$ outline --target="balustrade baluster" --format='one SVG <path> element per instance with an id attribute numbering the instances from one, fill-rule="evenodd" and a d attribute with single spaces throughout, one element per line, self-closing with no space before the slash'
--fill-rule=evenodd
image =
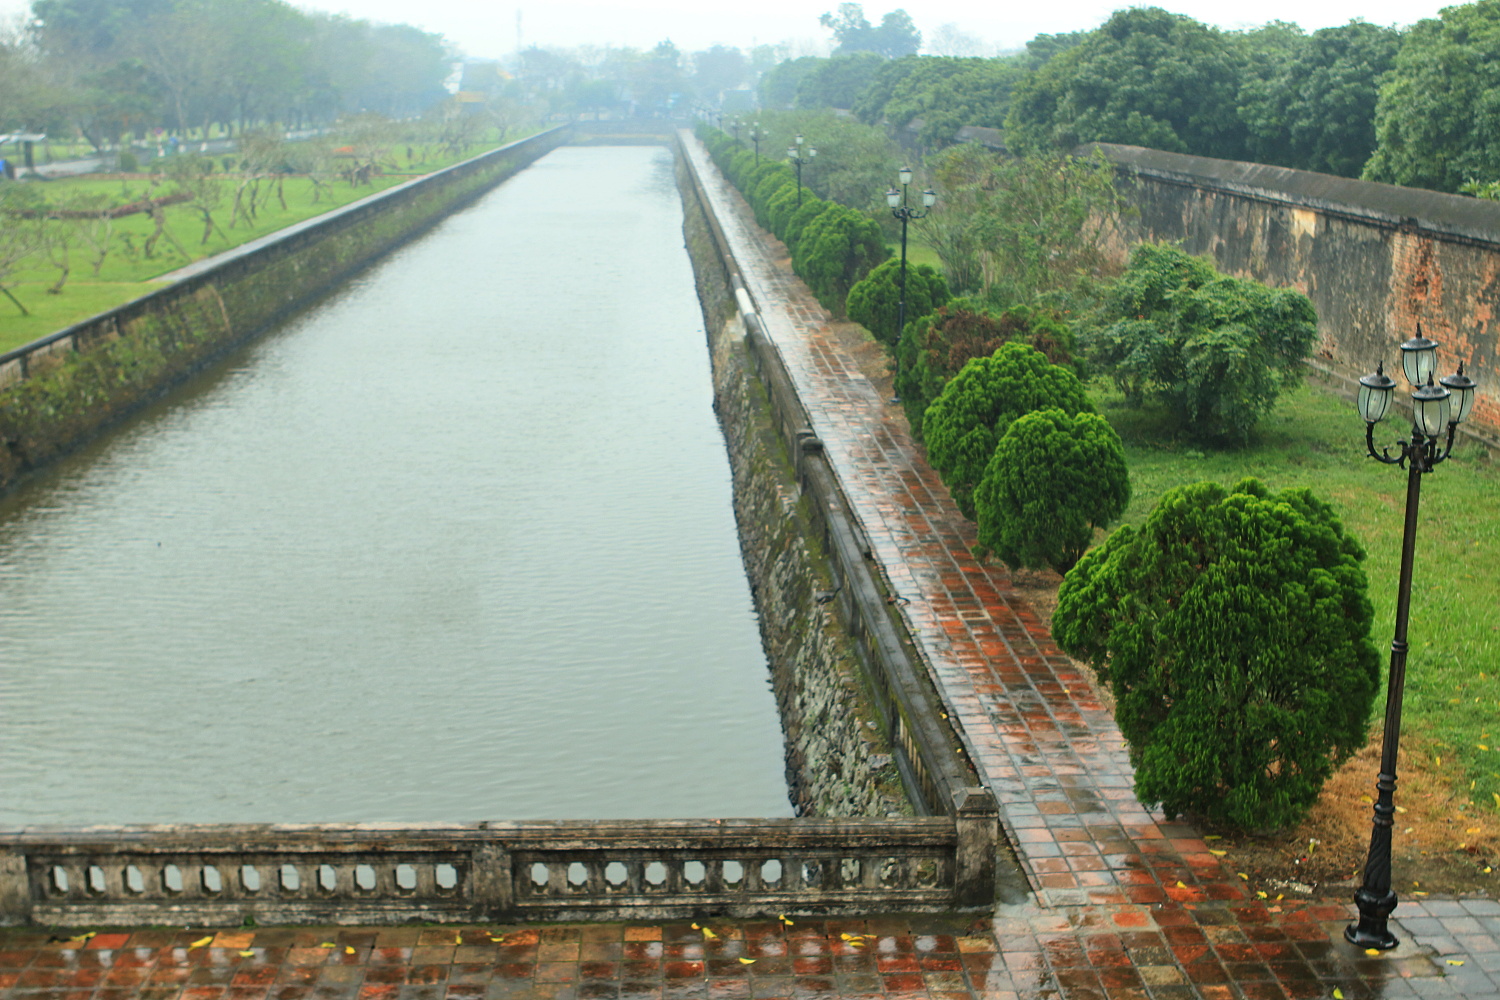
<path id="1" fill-rule="evenodd" d="M 705 871 L 703 886 L 703 891 L 710 894 L 722 894 L 726 889 L 723 859 L 713 858 L 704 861 Z"/>
<path id="2" fill-rule="evenodd" d="M 568 872 L 568 864 L 564 862 L 549 862 L 545 865 L 548 875 L 548 879 L 545 891 L 547 895 L 556 897 L 567 895 L 569 888 L 567 876 Z"/>
<path id="3" fill-rule="evenodd" d="M 687 885 L 684 869 L 684 859 L 667 857 L 660 860 L 665 868 L 665 880 L 660 890 L 672 895 L 681 895 L 686 891 Z"/>
<path id="4" fill-rule="evenodd" d="M 643 893 L 645 884 L 645 862 L 640 860 L 630 860 L 625 863 L 627 871 L 624 889 L 629 896 L 640 897 Z"/>
<path id="5" fill-rule="evenodd" d="M 99 894 L 102 898 L 111 899 L 121 899 L 126 898 L 130 895 L 126 881 L 126 864 L 124 860 L 108 859 L 100 859 L 96 863 L 103 873 L 103 891 Z"/>
<path id="6" fill-rule="evenodd" d="M 428 859 L 413 864 L 417 878 L 416 895 L 425 898 L 430 898 L 438 894 L 438 888 L 436 878 L 436 864 Z"/>
<path id="7" fill-rule="evenodd" d="M 594 898 L 602 898 L 609 887 L 605 876 L 605 870 L 608 863 L 607 859 L 601 856 L 597 856 L 585 862 L 586 874 L 586 880 L 581 889 L 587 895 Z"/>

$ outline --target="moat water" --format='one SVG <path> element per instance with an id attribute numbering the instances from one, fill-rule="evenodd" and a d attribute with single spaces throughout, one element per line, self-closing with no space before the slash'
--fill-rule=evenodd
<path id="1" fill-rule="evenodd" d="M 780 729 L 735 530 L 728 462 L 714 415 L 707 355 L 668 151 L 657 147 L 562 148 L 190 386 L 0 502 L 0 825 L 51 823 L 422 821 L 789 815 Z"/>

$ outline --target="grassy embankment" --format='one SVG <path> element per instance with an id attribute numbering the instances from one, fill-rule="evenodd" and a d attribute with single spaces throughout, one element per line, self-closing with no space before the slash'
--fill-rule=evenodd
<path id="1" fill-rule="evenodd" d="M 1500 520 L 1494 509 L 1500 493 L 1500 464 L 1480 445 L 1460 440 L 1452 459 L 1424 478 L 1414 571 L 1405 708 L 1406 726 L 1435 759 L 1420 762 L 1455 778 L 1458 802 L 1473 801 L 1476 812 L 1500 810 L 1500 572 Z M 1373 639 L 1385 663 L 1393 630 L 1407 477 L 1404 470 L 1380 465 L 1366 456 L 1363 423 L 1349 402 L 1324 389 L 1307 385 L 1288 395 L 1260 425 L 1248 448 L 1216 452 L 1173 441 L 1159 411 L 1127 409 L 1118 393 L 1095 382 L 1094 398 L 1126 443 L 1134 497 L 1123 521 L 1139 524 L 1166 490 L 1191 481 L 1214 480 L 1227 485 L 1251 475 L 1276 488 L 1307 487 L 1336 507 L 1345 525 L 1366 546 L 1369 593 L 1375 611 Z M 1377 430 L 1376 445 L 1390 444 L 1410 429 L 1406 418 L 1395 415 Z M 1374 725 L 1378 734 L 1384 697 L 1382 685 Z"/>
<path id="2" fill-rule="evenodd" d="M 374 175 L 369 183 L 356 186 L 341 178 L 329 178 L 318 188 L 309 177 L 292 175 L 282 178 L 282 194 L 263 198 L 253 219 L 241 216 L 230 226 L 235 190 L 242 179 L 234 173 L 213 175 L 223 183 L 220 202 L 212 211 L 216 226 L 205 243 L 203 215 L 188 202 L 165 207 L 165 233 L 148 259 L 143 250 L 155 227 L 148 214 L 140 213 L 118 219 L 114 223 L 109 252 L 95 277 L 88 247 L 80 243 L 70 250 L 70 273 L 60 293 L 48 294 L 61 272 L 44 259 L 33 260 L 6 284 L 32 315 L 24 317 L 9 300 L 0 295 L 0 352 L 10 350 L 145 294 L 164 275 L 187 264 L 224 251 L 467 158 L 493 146 L 476 147 L 463 154 L 445 154 L 436 146 L 414 146 L 410 161 L 403 152 L 386 165 L 387 173 Z M 174 190 L 172 181 L 146 175 L 91 175 L 45 182 L 40 189 L 50 202 L 62 203 L 75 196 L 104 196 L 117 205 L 166 196 Z M 261 180 L 262 192 L 276 180 Z"/>

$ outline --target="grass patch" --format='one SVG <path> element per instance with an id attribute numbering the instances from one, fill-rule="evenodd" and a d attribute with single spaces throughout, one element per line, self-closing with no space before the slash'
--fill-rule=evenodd
<path id="1" fill-rule="evenodd" d="M 1500 572 L 1500 512 L 1500 463 L 1480 445 L 1461 440 L 1452 459 L 1424 477 L 1416 547 L 1404 718 L 1431 754 L 1462 769 L 1455 792 L 1485 810 L 1500 810 Z M 1094 400 L 1125 441 L 1134 497 L 1122 521 L 1140 524 L 1165 490 L 1190 482 L 1212 480 L 1228 485 L 1247 475 L 1259 478 L 1274 490 L 1304 485 L 1334 505 L 1345 525 L 1366 546 L 1369 593 L 1375 612 L 1373 638 L 1385 661 L 1393 632 L 1407 476 L 1403 469 L 1381 465 L 1366 456 L 1363 425 L 1352 404 L 1321 388 L 1306 385 L 1287 395 L 1259 425 L 1248 446 L 1234 451 L 1209 451 L 1174 436 L 1162 410 L 1128 408 L 1112 386 L 1092 385 Z M 1390 444 L 1410 426 L 1398 415 L 1377 429 L 1376 445 Z M 1384 699 L 1377 697 L 1377 728 Z"/>
<path id="2" fill-rule="evenodd" d="M 222 188 L 220 203 L 211 211 L 217 225 L 205 241 L 203 215 L 188 202 L 165 207 L 165 231 L 148 258 L 144 249 L 156 225 L 142 212 L 114 221 L 109 252 L 95 276 L 89 246 L 79 241 L 69 253 L 70 274 L 60 293 L 49 294 L 61 271 L 41 259 L 31 260 L 6 285 L 33 315 L 24 317 L 9 300 L 0 295 L 0 352 L 11 350 L 147 293 L 156 279 L 191 262 L 222 252 L 478 154 L 484 150 L 444 155 L 438 146 L 417 146 L 409 158 L 403 149 L 387 167 L 387 173 L 373 176 L 369 184 L 354 186 L 342 179 L 326 180 L 320 189 L 306 176 L 288 175 L 281 179 L 281 194 L 263 199 L 254 218 L 238 217 L 231 226 L 235 190 L 242 178 L 235 174 L 216 174 Z M 119 205 L 167 195 L 174 189 L 170 181 L 143 175 L 90 175 L 50 181 L 40 188 L 49 201 L 60 204 L 79 196 L 102 196 Z M 263 191 L 276 180 L 262 180 Z"/>

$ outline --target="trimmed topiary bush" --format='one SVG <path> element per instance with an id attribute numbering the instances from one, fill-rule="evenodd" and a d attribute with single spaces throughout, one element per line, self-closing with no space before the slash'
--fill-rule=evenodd
<path id="1" fill-rule="evenodd" d="M 771 232 L 785 243 L 787 230 L 793 214 L 799 209 L 797 188 L 795 184 L 781 188 L 770 201 L 768 211 Z M 804 201 L 812 197 L 811 193 L 804 190 L 803 197 Z"/>
<path id="2" fill-rule="evenodd" d="M 1369 633 L 1372 617 L 1359 543 L 1345 532 L 1332 508 L 1303 488 L 1275 493 L 1249 478 L 1229 489 L 1213 482 L 1189 485 L 1167 492 L 1141 528 L 1122 527 L 1069 571 L 1059 591 L 1052 632 L 1063 650 L 1090 663 L 1115 695 L 1117 722 L 1129 743 L 1139 800 L 1173 815 L 1188 812 L 1247 830 L 1285 827 L 1301 819 L 1334 768 L 1363 745 L 1381 670 Z"/>
<path id="3" fill-rule="evenodd" d="M 910 318 L 899 345 L 900 363 L 895 388 L 903 404 L 914 438 L 922 440 L 925 411 L 949 381 L 972 358 L 991 355 L 1001 344 L 1013 341 L 1030 344 L 1054 364 L 1075 367 L 1072 354 L 1073 333 L 1066 323 L 1052 310 L 1018 305 L 996 314 L 970 297 L 949 300 L 934 312 L 914 319 Z"/>
<path id="4" fill-rule="evenodd" d="M 805 192 L 802 206 L 793 212 L 788 222 L 783 240 L 795 259 L 802 234 L 811 223 L 834 204 Z"/>
<path id="5" fill-rule="evenodd" d="M 1050 407 L 1017 417 L 1000 438 L 974 496 L 978 528 L 978 553 L 994 553 L 1012 569 L 1050 567 L 1062 574 L 1073 568 L 1092 542 L 1095 530 L 1120 517 L 1130 499 L 1130 482 L 1121 438 L 1100 414 L 1085 412 L 1072 415 Z"/>
<path id="6" fill-rule="evenodd" d="M 850 320 L 865 326 L 890 353 L 896 350 L 901 332 L 897 325 L 901 292 L 901 261 L 893 257 L 879 264 L 851 288 L 846 300 L 846 312 Z M 908 322 L 927 315 L 946 302 L 950 298 L 946 282 L 937 270 L 926 264 L 915 265 L 908 262 L 906 270 L 906 318 Z"/>
<path id="7" fill-rule="evenodd" d="M 970 359 L 927 409 L 923 424 L 930 465 L 941 475 L 959 509 L 972 520 L 976 515 L 972 492 L 982 479 L 998 441 L 1015 418 L 1032 411 L 1053 406 L 1068 414 L 1095 411 L 1074 371 L 1048 362 L 1044 355 L 1024 343 L 1006 343 L 988 357 Z"/>
<path id="8" fill-rule="evenodd" d="M 888 255 L 879 226 L 864 214 L 838 204 L 828 203 L 828 207 L 807 224 L 797 241 L 793 256 L 794 269 L 824 306 L 836 315 L 842 314 L 849 289 Z"/>

